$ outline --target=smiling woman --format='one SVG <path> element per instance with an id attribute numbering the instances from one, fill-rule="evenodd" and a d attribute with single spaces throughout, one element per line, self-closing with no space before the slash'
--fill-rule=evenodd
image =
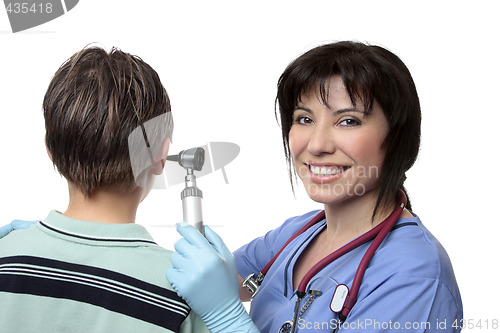
<path id="1" fill-rule="evenodd" d="M 287 220 L 279 227 L 243 246 L 234 253 L 240 282 L 244 281 L 239 293 L 242 300 L 252 300 L 250 314 L 253 324 L 238 304 L 236 290 L 227 287 L 235 284 L 234 260 L 218 236 L 208 229 L 206 240 L 187 226 L 177 228 L 185 238 L 180 240 L 172 257 L 173 268 L 166 272 L 175 289 L 208 324 L 211 331 L 222 332 L 330 332 L 340 328 L 342 332 L 386 332 L 388 322 L 394 330 L 411 327 L 413 332 L 458 332 L 460 327 L 451 325 L 462 320 L 462 302 L 451 264 L 446 251 L 411 210 L 404 188 L 405 173 L 415 162 L 419 150 L 421 113 L 417 91 L 408 69 L 396 55 L 381 47 L 351 42 L 338 42 L 314 48 L 293 61 L 279 78 L 277 96 L 285 155 L 289 163 L 291 180 L 294 172 L 298 175 L 311 199 L 324 205 L 324 212 L 313 211 Z M 442 322 L 450 323 L 447 327 L 435 327 Z"/>
<path id="2" fill-rule="evenodd" d="M 281 76 L 278 84 L 277 103 L 279 107 L 282 129 L 283 142 L 286 157 L 291 165 L 290 132 L 294 121 L 295 111 L 303 105 L 304 99 L 316 99 L 319 107 L 328 109 L 335 114 L 345 116 L 337 118 L 345 122 L 338 124 L 351 127 L 363 122 L 372 112 L 382 111 L 385 117 L 387 132 L 382 127 L 370 140 L 375 140 L 377 136 L 384 136 L 376 149 L 383 149 L 385 156 L 380 171 L 380 188 L 373 213 L 374 218 L 379 206 L 393 206 L 398 188 L 404 189 L 405 172 L 413 165 L 417 157 L 420 145 L 421 121 L 420 103 L 414 82 L 408 69 L 397 56 L 385 49 L 374 45 L 367 46 L 360 43 L 340 42 L 325 45 L 312 49 L 291 63 Z M 351 111 L 351 117 L 343 114 Z M 410 200 L 406 206 L 411 209 Z"/>

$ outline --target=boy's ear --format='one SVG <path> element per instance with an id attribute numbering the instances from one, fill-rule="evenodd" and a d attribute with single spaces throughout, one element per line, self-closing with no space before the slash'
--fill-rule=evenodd
<path id="1" fill-rule="evenodd" d="M 170 144 L 170 139 L 168 138 L 164 140 L 161 151 L 161 155 L 162 169 L 164 168 L 166 160 L 168 155 Z"/>
<path id="2" fill-rule="evenodd" d="M 166 138 L 168 139 L 165 139 L 157 156 L 158 157 L 154 159 L 159 161 L 154 164 L 152 170 L 153 174 L 157 175 L 161 174 L 164 168 L 169 149 L 170 143 L 170 139 Z"/>
<path id="3" fill-rule="evenodd" d="M 51 161 L 52 161 L 52 156 L 47 146 L 46 141 L 46 136 L 44 136 L 44 142 L 46 149 L 48 155 Z"/>

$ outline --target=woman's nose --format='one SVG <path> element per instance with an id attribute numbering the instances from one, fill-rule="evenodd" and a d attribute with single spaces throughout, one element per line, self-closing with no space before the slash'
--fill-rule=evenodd
<path id="1" fill-rule="evenodd" d="M 327 154 L 331 154 L 335 152 L 336 146 L 335 144 L 333 128 L 327 125 L 317 124 L 314 128 L 311 134 L 308 145 L 308 149 L 311 154 L 316 155 Z"/>

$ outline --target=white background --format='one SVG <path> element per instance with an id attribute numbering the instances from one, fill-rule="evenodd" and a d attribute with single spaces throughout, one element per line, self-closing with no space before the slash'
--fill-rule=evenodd
<path id="1" fill-rule="evenodd" d="M 326 42 L 348 39 L 383 45 L 395 53 L 409 66 L 419 92 L 423 115 L 421 152 L 418 161 L 408 174 L 407 186 L 416 212 L 449 253 L 462 294 L 465 318 L 484 322 L 481 331 L 486 331 L 486 320 L 499 319 L 498 257 L 499 253 L 498 180 L 499 107 L 500 75 L 498 36 L 500 28 L 496 1 L 307 1 L 184 1 L 117 1 L 81 0 L 75 8 L 60 18 L 24 32 L 12 34 L 5 10 L 0 10 L 0 95 L 1 129 L 0 133 L 2 190 L 0 226 L 14 219 L 41 219 L 52 209 L 64 211 L 68 201 L 65 182 L 54 170 L 45 153 L 42 99 L 51 77 L 62 62 L 89 43 L 96 42 L 108 49 L 114 46 L 141 57 L 157 70 L 171 98 L 175 124 L 173 152 L 211 141 L 230 141 L 241 146 L 240 155 L 226 169 L 230 185 L 225 184 L 220 170 L 198 180 L 198 184 L 204 192 L 204 220 L 218 231 L 232 250 L 282 223 L 288 217 L 321 207 L 307 198 L 300 185 L 296 185 L 296 198 L 292 194 L 283 154 L 280 130 L 273 113 L 277 78 L 289 62 L 310 48 Z M 139 209 L 137 222 L 146 226 L 161 245 L 171 248 L 178 237 L 173 227 L 182 217 L 180 196 L 181 184 L 164 190 L 154 190 Z"/>

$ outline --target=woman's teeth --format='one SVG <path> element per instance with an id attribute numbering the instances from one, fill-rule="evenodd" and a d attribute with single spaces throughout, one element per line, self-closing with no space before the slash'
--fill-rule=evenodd
<path id="1" fill-rule="evenodd" d="M 314 166 L 310 165 L 309 167 L 312 173 L 316 175 L 323 175 L 321 176 L 330 175 L 335 175 L 340 173 L 348 169 L 350 167 L 330 167 Z"/>

